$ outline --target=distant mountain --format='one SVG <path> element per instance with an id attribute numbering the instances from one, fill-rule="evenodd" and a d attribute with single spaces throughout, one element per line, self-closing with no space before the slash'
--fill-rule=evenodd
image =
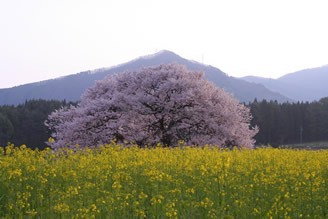
<path id="1" fill-rule="evenodd" d="M 328 79 L 328 65 L 320 67 L 302 70 L 293 73 L 287 74 L 277 79 L 271 79 L 252 76 L 243 77 L 242 79 L 246 81 L 264 85 L 267 88 L 273 91 L 278 92 L 287 97 L 299 101 L 310 101 L 319 100 L 324 97 L 328 97 L 328 85 L 327 87 Z"/>
<path id="2" fill-rule="evenodd" d="M 270 100 L 277 100 L 280 102 L 288 101 L 289 99 L 277 93 L 270 91 L 262 85 L 246 82 L 246 81 L 229 76 L 217 68 L 210 66 L 201 64 L 197 62 L 188 60 L 181 57 L 170 51 L 163 50 L 152 55 L 144 56 L 123 64 L 109 68 L 104 68 L 91 71 L 87 71 L 55 79 L 32 83 L 10 88 L 0 89 L 0 105 L 9 104 L 17 105 L 31 99 L 51 99 L 73 101 L 79 100 L 82 93 L 89 87 L 93 86 L 96 80 L 102 80 L 106 75 L 121 72 L 128 70 L 138 70 L 144 67 L 175 62 L 186 65 L 189 70 L 205 70 L 205 77 L 220 87 L 231 93 L 242 102 L 247 102 L 252 101 L 256 98 L 259 100 L 265 99 Z"/>

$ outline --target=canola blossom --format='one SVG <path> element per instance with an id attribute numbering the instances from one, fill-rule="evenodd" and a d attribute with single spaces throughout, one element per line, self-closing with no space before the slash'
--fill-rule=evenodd
<path id="1" fill-rule="evenodd" d="M 24 146 L 17 148 L 10 146 L 0 150 L 0 218 L 143 218 L 328 218 L 328 151 L 307 151 L 285 149 L 225 150 L 210 147 L 196 148 L 182 146 L 175 148 L 156 147 L 152 149 L 122 146 L 113 143 L 94 149 L 75 150 L 41 151 L 28 149 Z"/>

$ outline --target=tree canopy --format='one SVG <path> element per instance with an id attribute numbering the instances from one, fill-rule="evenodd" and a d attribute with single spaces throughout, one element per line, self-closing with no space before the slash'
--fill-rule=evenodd
<path id="1" fill-rule="evenodd" d="M 49 128 L 54 131 L 52 135 L 55 141 L 49 144 L 54 148 L 69 146 L 74 148 L 77 143 L 80 147 L 91 146 L 96 146 L 107 143 L 114 139 L 120 142 L 134 142 L 140 146 L 153 146 L 160 143 L 166 146 L 176 146 L 179 140 L 183 140 L 190 145 L 202 145 L 209 144 L 221 146 L 241 146 L 251 148 L 254 143 L 253 136 L 257 133 L 257 129 L 250 128 L 249 124 L 251 117 L 248 108 L 241 104 L 229 94 L 209 81 L 203 79 L 204 73 L 196 71 L 188 71 L 185 66 L 177 64 L 170 64 L 154 67 L 144 68 L 140 71 L 129 71 L 107 76 L 103 81 L 98 81 L 94 87 L 88 89 L 82 96 L 81 101 L 77 106 L 65 107 L 52 113 L 46 123 Z"/>

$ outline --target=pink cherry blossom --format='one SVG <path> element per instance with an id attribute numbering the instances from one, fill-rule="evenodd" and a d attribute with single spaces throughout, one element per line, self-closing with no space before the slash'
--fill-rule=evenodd
<path id="1" fill-rule="evenodd" d="M 254 143 L 253 137 L 258 132 L 257 128 L 251 128 L 249 123 L 251 118 L 248 108 L 241 104 L 229 94 L 203 78 L 205 72 L 193 71 L 188 71 L 185 66 L 174 63 L 167 65 L 162 65 L 155 67 L 144 68 L 139 71 L 128 71 L 108 76 L 103 80 L 97 81 L 94 87 L 87 89 L 81 98 L 81 102 L 76 107 L 72 106 L 55 111 L 49 117 L 45 124 L 53 131 L 52 137 L 56 140 L 48 145 L 54 148 L 67 147 L 73 147 L 77 144 L 81 147 L 96 147 L 102 144 L 106 144 L 115 139 L 120 143 L 125 142 L 134 142 L 140 146 L 153 146 L 159 143 L 166 146 L 176 146 L 181 139 L 189 145 L 203 146 L 209 144 L 224 147 L 236 146 L 252 148 Z"/>

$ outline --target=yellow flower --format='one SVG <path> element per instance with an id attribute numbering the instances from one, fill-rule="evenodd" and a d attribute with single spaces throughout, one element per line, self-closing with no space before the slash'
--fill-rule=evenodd
<path id="1" fill-rule="evenodd" d="M 49 143 L 54 143 L 54 140 L 51 136 L 48 140 Z"/>

